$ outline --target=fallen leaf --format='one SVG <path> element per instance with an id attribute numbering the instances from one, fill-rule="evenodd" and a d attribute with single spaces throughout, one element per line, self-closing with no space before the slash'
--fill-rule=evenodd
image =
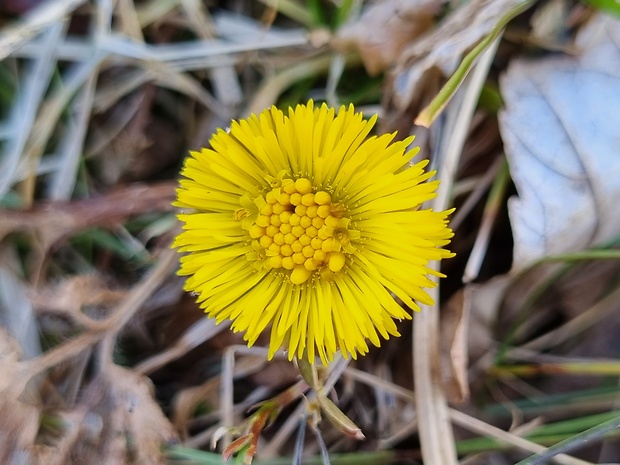
<path id="1" fill-rule="evenodd" d="M 70 202 L 51 202 L 27 211 L 18 211 L 6 209 L 0 209 L 0 239 L 13 232 L 31 232 L 39 235 L 42 242 L 43 249 L 47 249 L 62 239 L 85 229 L 100 226 L 108 227 L 119 223 L 131 216 L 154 211 L 173 211 L 171 203 L 174 198 L 174 189 L 177 182 L 161 182 L 153 185 L 135 184 L 117 189 L 100 197 Z"/>
<path id="2" fill-rule="evenodd" d="M 495 330 L 506 291 L 511 283 L 512 279 L 506 275 L 501 275 L 481 284 L 469 284 L 465 286 L 463 293 L 463 306 L 467 308 L 470 315 L 469 319 L 468 350 L 470 359 L 473 363 L 477 363 L 479 359 L 496 347 Z"/>
<path id="3" fill-rule="evenodd" d="M 208 407 L 210 410 L 216 408 L 220 401 L 220 378 L 216 377 L 208 380 L 204 383 L 198 386 L 193 386 L 181 390 L 174 396 L 172 407 L 174 426 L 184 440 L 189 436 L 189 431 L 191 420 L 195 417 L 197 409 L 202 405 Z"/>
<path id="4" fill-rule="evenodd" d="M 541 4 L 539 8 L 533 13 L 531 21 L 532 37 L 544 41 L 556 40 L 560 42 L 558 37 L 566 33 L 567 20 L 572 5 L 566 0 L 551 0 Z"/>
<path id="5" fill-rule="evenodd" d="M 469 399 L 468 366 L 469 359 L 468 352 L 469 307 L 464 305 L 464 293 L 459 290 L 447 303 L 442 309 L 441 314 L 440 354 L 441 360 L 440 365 L 443 385 L 448 399 L 451 403 L 461 403 Z"/>
<path id="6" fill-rule="evenodd" d="M 428 103 L 434 94 L 427 95 L 425 91 L 430 81 L 435 82 L 439 73 L 448 76 L 456 69 L 465 54 L 490 32 L 504 14 L 522 2 L 521 0 L 475 0 L 465 3 L 451 12 L 439 27 L 404 49 L 391 77 L 391 92 L 390 101 L 398 113 L 403 113 L 412 105 L 420 105 L 420 98 L 430 98 L 424 104 Z"/>
<path id="7" fill-rule="evenodd" d="M 5 464 L 21 463 L 32 464 L 37 463 L 37 453 L 34 447 L 35 441 L 39 427 L 40 412 L 34 402 L 24 400 L 26 385 L 31 376 L 21 361 L 21 351 L 15 340 L 6 332 L 4 328 L 0 327 L 0 378 L 0 435 L 0 463 Z"/>
<path id="8" fill-rule="evenodd" d="M 104 463 L 112 465 L 147 464 L 166 465 L 162 447 L 178 441 L 173 427 L 153 398 L 152 387 L 146 378 L 122 367 L 107 364 L 102 372 L 86 386 L 76 407 L 62 417 L 67 426 L 63 435 L 55 446 L 47 451 L 46 459 L 48 464 L 56 465 L 92 463 Z"/>
<path id="9" fill-rule="evenodd" d="M 33 358 L 41 353 L 41 348 L 39 336 L 39 326 L 36 320 L 32 303 L 28 295 L 28 287 L 22 276 L 20 259 L 16 251 L 10 247 L 2 247 L 0 251 L 0 325 L 5 328 L 18 343 L 25 358 Z"/>
<path id="10" fill-rule="evenodd" d="M 81 315 L 85 307 L 92 307 L 108 309 L 119 303 L 126 295 L 126 291 L 118 290 L 111 290 L 101 277 L 96 275 L 76 275 L 60 282 L 53 287 L 35 291 L 31 296 L 31 302 L 37 309 L 62 314 L 66 314 L 74 316 Z"/>
<path id="11" fill-rule="evenodd" d="M 369 74 L 376 75 L 396 62 L 404 47 L 427 30 L 432 26 L 434 17 L 441 5 L 441 1 L 435 0 L 389 0 L 372 4 L 357 21 L 344 25 L 332 41 L 332 45 L 336 50 L 345 51 L 357 49 Z"/>
<path id="12" fill-rule="evenodd" d="M 507 106 L 500 116 L 500 128 L 511 171 L 519 196 L 509 200 L 509 210 L 514 236 L 514 250 L 513 271 L 520 270 L 542 257 L 580 250 L 603 242 L 620 234 L 620 159 L 617 152 L 620 142 L 618 126 L 618 110 L 620 103 L 620 22 L 600 14 L 580 33 L 577 44 L 582 53 L 578 56 L 552 56 L 535 60 L 515 59 L 501 81 L 501 92 Z"/>

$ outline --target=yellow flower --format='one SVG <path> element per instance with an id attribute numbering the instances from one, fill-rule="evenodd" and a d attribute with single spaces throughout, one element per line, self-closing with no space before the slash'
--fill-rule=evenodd
<path id="1" fill-rule="evenodd" d="M 311 101 L 288 111 L 288 116 L 275 107 L 232 124 L 229 132 L 220 130 L 211 138 L 211 148 L 191 153 L 183 170 L 176 205 L 186 210 L 178 218 L 186 224 L 174 244 L 182 253 L 180 274 L 188 276 L 184 289 L 194 292 L 202 309 L 219 322 L 230 318 L 233 331 L 243 331 L 250 347 L 264 331 L 270 331 L 269 358 L 283 345 L 290 359 L 305 357 L 313 363 L 317 354 L 325 365 L 339 349 L 345 357 L 368 353 L 367 340 L 379 347 L 380 337 L 399 336 L 394 319 L 411 319 L 410 310 L 420 310 L 416 302 L 433 304 L 423 289 L 435 286 L 427 275 L 443 276 L 427 267 L 429 261 L 453 256 L 444 248 L 453 234 L 447 226 L 447 212 L 418 209 L 422 203 L 434 197 L 438 181 L 426 182 L 434 173 L 424 171 L 427 160 L 411 165 L 410 158 L 418 151 L 404 152 L 414 137 L 394 143 L 395 134 L 368 137 L 377 117 L 366 120 L 350 106 L 336 111 L 324 105 L 316 109 Z M 392 293 L 409 308 L 395 302 Z"/>

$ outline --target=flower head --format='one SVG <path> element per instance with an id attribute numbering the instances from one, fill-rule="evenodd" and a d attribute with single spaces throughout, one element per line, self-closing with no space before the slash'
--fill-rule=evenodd
<path id="1" fill-rule="evenodd" d="M 394 143 L 395 134 L 367 137 L 377 118 L 366 120 L 350 106 L 336 111 L 324 105 L 316 109 L 311 101 L 306 105 L 299 105 L 285 114 L 275 107 L 232 124 L 229 132 L 220 130 L 211 138 L 211 148 L 191 153 L 184 168 L 176 206 L 187 210 L 178 216 L 185 228 L 173 244 L 184 253 L 179 274 L 188 276 L 184 289 L 194 292 L 202 309 L 219 322 L 230 318 L 233 331 L 244 331 L 249 345 L 253 345 L 261 333 L 270 330 L 269 357 L 283 346 L 290 356 L 314 361 L 316 354 L 326 364 L 339 349 L 345 357 L 368 353 L 368 341 L 379 347 L 382 338 L 399 335 L 394 319 L 411 319 L 410 310 L 420 310 L 416 302 L 433 304 L 424 289 L 436 285 L 427 276 L 441 274 L 427 267 L 429 262 L 454 255 L 443 248 L 453 235 L 447 224 L 448 213 L 419 209 L 422 203 L 434 197 L 438 181 L 426 182 L 434 173 L 424 171 L 426 160 L 410 165 L 410 158 L 418 151 L 405 152 L 413 137 Z M 394 293 L 409 309 L 395 302 Z"/>

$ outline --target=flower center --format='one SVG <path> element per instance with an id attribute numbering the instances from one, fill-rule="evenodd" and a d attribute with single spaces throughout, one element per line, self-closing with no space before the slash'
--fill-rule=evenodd
<path id="1" fill-rule="evenodd" d="M 259 202 L 259 215 L 249 229 L 255 250 L 263 250 L 266 268 L 291 270 L 290 279 L 294 284 L 303 284 L 314 274 L 319 273 L 329 280 L 330 274 L 340 271 L 345 265 L 346 253 L 354 250 L 350 244 L 351 235 L 354 231 L 348 229 L 350 221 L 345 215 L 345 209 L 342 204 L 333 202 L 330 193 L 324 190 L 315 190 L 310 180 L 302 177 L 294 181 L 290 179 L 282 179 L 282 187 L 276 187 L 270 191 Z"/>

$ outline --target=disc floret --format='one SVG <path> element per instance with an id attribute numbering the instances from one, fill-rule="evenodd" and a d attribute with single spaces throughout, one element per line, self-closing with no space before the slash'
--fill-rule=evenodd
<path id="1" fill-rule="evenodd" d="M 315 188 L 308 178 L 300 177 L 294 180 L 290 178 L 283 178 L 280 185 L 276 186 L 253 201 L 258 207 L 258 214 L 255 221 L 249 225 L 248 231 L 252 241 L 252 248 L 259 253 L 248 254 L 250 260 L 259 260 L 263 268 L 287 270 L 290 281 L 294 284 L 303 284 L 314 276 L 329 280 L 346 266 L 348 254 L 354 251 L 350 243 L 351 236 L 358 237 L 359 233 L 349 228 L 350 220 L 346 215 L 346 209 L 342 203 L 336 201 L 328 190 Z"/>

